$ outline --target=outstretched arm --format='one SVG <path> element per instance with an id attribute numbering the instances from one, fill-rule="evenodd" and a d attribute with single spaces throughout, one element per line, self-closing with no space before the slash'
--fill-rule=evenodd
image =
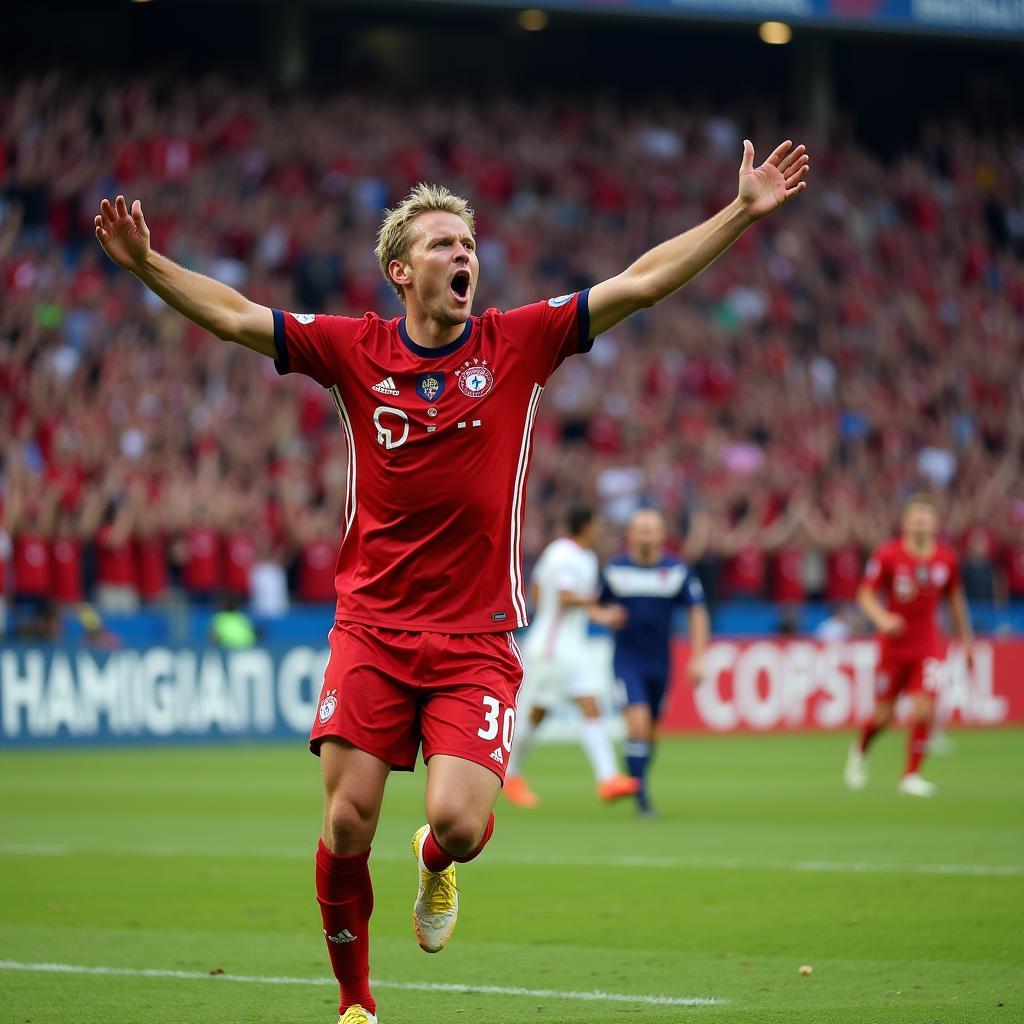
<path id="1" fill-rule="evenodd" d="M 269 308 L 250 301 L 233 289 L 211 278 L 188 270 L 176 264 L 151 248 L 149 230 L 145 222 L 139 200 L 134 200 L 130 212 L 122 195 L 113 204 L 107 199 L 102 200 L 95 222 L 96 237 L 111 260 L 132 273 L 170 306 L 200 326 L 223 339 L 233 341 L 270 357 L 275 357 L 273 314 Z"/>
<path id="2" fill-rule="evenodd" d="M 745 139 L 737 198 L 704 223 L 648 251 L 622 273 L 591 288 L 589 295 L 591 335 L 596 337 L 641 308 L 651 306 L 680 288 L 707 267 L 733 243 L 752 222 L 772 212 L 805 188 L 810 161 L 802 144 L 796 147 L 788 140 L 779 145 L 767 160 L 757 168 L 753 167 L 754 150 L 750 141 Z"/>

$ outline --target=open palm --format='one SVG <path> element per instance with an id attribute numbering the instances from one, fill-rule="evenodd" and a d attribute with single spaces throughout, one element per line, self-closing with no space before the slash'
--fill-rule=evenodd
<path id="1" fill-rule="evenodd" d="M 118 196 L 113 204 L 105 198 L 100 203 L 100 214 L 94 218 L 96 236 L 107 255 L 118 265 L 130 270 L 140 266 L 150 254 L 150 233 L 142 214 L 140 200 L 134 200 L 130 212 L 123 196 Z"/>
<path id="2" fill-rule="evenodd" d="M 762 165 L 755 168 L 753 164 L 754 152 L 752 142 L 744 139 L 744 152 L 739 174 L 739 200 L 751 218 L 757 219 L 768 215 L 806 187 L 805 179 L 809 171 L 809 158 L 803 145 L 793 147 L 793 143 L 788 140 L 780 144 Z"/>

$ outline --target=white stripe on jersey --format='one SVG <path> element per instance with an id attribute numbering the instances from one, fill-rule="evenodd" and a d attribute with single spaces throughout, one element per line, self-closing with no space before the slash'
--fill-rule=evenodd
<path id="1" fill-rule="evenodd" d="M 524 627 L 527 623 L 527 605 L 521 570 L 521 530 L 526 478 L 529 466 L 533 427 L 543 387 L 534 383 L 525 418 L 514 489 L 511 522 L 510 575 L 513 603 L 516 614 L 517 626 Z"/>
<path id="2" fill-rule="evenodd" d="M 522 655 L 517 642 L 512 632 L 508 632 L 507 636 L 510 648 L 521 668 L 525 669 Z"/>
<path id="3" fill-rule="evenodd" d="M 343 515 L 345 524 L 343 537 L 348 535 L 355 518 L 357 493 L 356 460 L 355 442 L 350 419 L 343 401 L 338 386 L 333 386 L 329 390 L 341 422 L 347 449 L 346 488 Z"/>
<path id="4" fill-rule="evenodd" d="M 604 575 L 609 588 L 616 597 L 623 598 L 644 596 L 648 597 L 667 598 L 676 597 L 682 589 L 686 574 L 685 569 L 679 565 L 669 567 L 647 566 L 630 566 L 609 564 L 604 568 Z"/>

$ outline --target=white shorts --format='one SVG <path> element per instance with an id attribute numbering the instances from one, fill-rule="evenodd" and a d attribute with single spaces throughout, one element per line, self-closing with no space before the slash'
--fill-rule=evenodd
<path id="1" fill-rule="evenodd" d="M 548 709 L 569 699 L 584 697 L 598 697 L 601 691 L 601 681 L 590 665 L 590 658 L 573 661 L 527 656 L 525 663 L 525 673 L 522 693 L 518 702 L 519 707 L 534 706 Z"/>

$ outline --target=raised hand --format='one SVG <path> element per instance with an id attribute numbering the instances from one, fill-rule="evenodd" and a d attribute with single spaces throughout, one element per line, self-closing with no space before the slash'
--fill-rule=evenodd
<path id="1" fill-rule="evenodd" d="M 744 140 L 744 150 L 739 175 L 739 189 L 738 198 L 751 219 L 758 219 L 771 213 L 806 187 L 805 179 L 809 170 L 809 158 L 803 145 L 793 146 L 792 142 L 788 140 L 780 144 L 762 165 L 756 168 L 753 164 L 754 148 L 750 140 Z"/>
<path id="2" fill-rule="evenodd" d="M 142 265 L 150 253 L 150 233 L 143 217 L 140 200 L 134 200 L 130 213 L 123 196 L 118 196 L 113 204 L 107 199 L 101 200 L 100 213 L 94 220 L 96 237 L 109 258 L 124 269 L 134 270 Z"/>

